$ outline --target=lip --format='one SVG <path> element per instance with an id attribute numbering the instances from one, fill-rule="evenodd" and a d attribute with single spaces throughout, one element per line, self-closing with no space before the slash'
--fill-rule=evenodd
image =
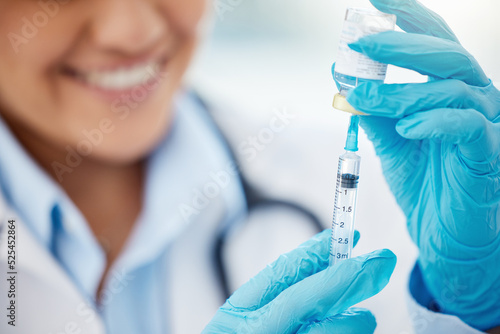
<path id="1" fill-rule="evenodd" d="M 141 102 L 153 93 L 159 85 L 154 83 L 161 81 L 168 66 L 169 62 L 167 56 L 153 57 L 150 56 L 131 59 L 98 66 L 87 66 L 79 68 L 71 65 L 61 67 L 60 74 L 74 83 L 102 99 L 110 101 L 136 94 L 143 94 L 145 89 L 148 95 L 140 98 Z M 106 81 L 103 77 L 108 78 L 107 82 L 111 81 L 116 82 L 120 78 L 125 79 L 128 72 L 130 80 L 131 73 L 135 73 L 135 80 L 128 85 L 127 83 L 117 85 L 103 84 L 102 80 Z"/>
<path id="2" fill-rule="evenodd" d="M 78 56 L 76 60 L 70 61 L 64 64 L 63 67 L 72 68 L 81 72 L 98 71 L 112 71 L 121 68 L 133 67 L 135 65 L 148 62 L 165 60 L 172 52 L 171 47 L 163 46 L 165 47 L 158 47 L 153 50 L 129 57 L 124 57 L 121 59 L 108 59 L 106 56 L 106 60 L 100 59 L 95 59 L 93 56 L 85 55 Z"/>

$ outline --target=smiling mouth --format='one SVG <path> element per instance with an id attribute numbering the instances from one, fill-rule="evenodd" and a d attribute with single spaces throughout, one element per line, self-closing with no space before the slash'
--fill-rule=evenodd
<path id="1" fill-rule="evenodd" d="M 123 91 L 132 89 L 146 84 L 153 79 L 159 77 L 167 59 L 157 61 L 151 61 L 127 67 L 120 67 L 115 69 L 82 71 L 67 67 L 62 69 L 62 73 L 71 77 L 89 87 L 105 91 Z"/>

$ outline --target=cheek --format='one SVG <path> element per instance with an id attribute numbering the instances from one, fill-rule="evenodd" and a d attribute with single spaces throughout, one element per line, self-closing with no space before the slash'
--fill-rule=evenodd
<path id="1" fill-rule="evenodd" d="M 54 1 L 56 7 L 47 7 L 41 5 L 44 1 L 40 1 L 40 5 L 35 1 L 19 1 L 19 5 L 0 5 L 0 33 L 2 37 L 0 44 L 2 48 L 0 55 L 2 62 L 0 66 L 7 67 L 12 66 L 27 65 L 31 68 L 46 68 L 51 64 L 55 64 L 71 46 L 77 35 L 82 25 L 78 19 L 86 14 L 78 11 L 76 6 L 70 4 L 60 5 Z M 0 0 L 0 2 L 7 2 L 7 0 Z"/>
<path id="2" fill-rule="evenodd" d="M 181 1 L 177 0 L 162 0 L 162 3 L 165 15 L 174 28 L 180 33 L 184 35 L 193 35 L 197 34 L 200 22 L 206 11 L 207 7 L 211 2 L 210 0 L 185 0 Z"/>
<path id="3" fill-rule="evenodd" d="M 0 39 L 0 81 L 0 104 L 6 117 L 11 117 L 38 126 L 44 122 L 44 117 L 49 117 L 56 114 L 57 110 L 54 99 L 57 94 L 53 81 L 55 77 L 54 64 L 57 64 L 74 39 L 77 34 L 78 20 L 72 15 L 70 21 L 68 15 L 60 13 L 62 8 L 56 7 L 44 10 L 36 1 L 10 1 L 0 0 L 0 35 L 7 37 Z M 6 5 L 1 3 L 14 3 L 14 5 Z"/>

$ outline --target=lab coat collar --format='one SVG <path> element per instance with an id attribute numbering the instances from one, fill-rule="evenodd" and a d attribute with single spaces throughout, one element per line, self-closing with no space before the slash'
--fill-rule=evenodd
<path id="1" fill-rule="evenodd" d="M 79 290 L 68 277 L 59 264 L 27 226 L 15 210 L 7 204 L 2 193 L 0 192 L 0 241 L 0 245 L 6 245 L 8 233 L 4 233 L 7 229 L 8 220 L 15 220 L 16 250 L 16 260 L 15 267 L 17 283 L 16 288 L 18 292 L 16 296 L 16 332 L 23 333 L 55 333 L 66 332 L 70 329 L 75 332 L 80 331 L 92 334 L 104 334 L 105 330 L 101 318 L 90 302 L 84 299 Z M 0 326 L 0 333 L 10 333 L 13 328 L 5 321 L 1 321 Z M 3 251 L 0 254 L 0 264 L 1 268 L 7 268 L 7 252 Z M 7 291 L 4 287 L 6 280 L 1 280 L 0 285 L 1 291 Z"/>
<path id="2" fill-rule="evenodd" d="M 0 117 L 0 189 L 6 198 L 5 200 L 18 212 L 20 216 L 33 232 L 34 236 L 46 247 L 50 247 L 52 232 L 51 209 L 61 196 L 62 191 L 39 166 L 31 157 L 17 140 L 2 118 Z"/>
<path id="3" fill-rule="evenodd" d="M 69 198 L 61 187 L 38 165 L 19 142 L 4 121 L 0 117 L 0 171 L 0 191 L 5 194 L 6 201 L 18 214 L 32 232 L 35 238 L 49 251 L 54 251 L 55 237 L 55 232 L 66 234 L 64 241 L 69 248 L 59 254 L 62 266 L 71 276 L 78 277 L 77 284 L 85 295 L 94 296 L 105 264 L 105 257 L 103 252 L 80 211 Z M 58 213 L 57 228 L 54 224 L 54 213 Z M 81 266 L 82 260 L 87 265 Z"/>

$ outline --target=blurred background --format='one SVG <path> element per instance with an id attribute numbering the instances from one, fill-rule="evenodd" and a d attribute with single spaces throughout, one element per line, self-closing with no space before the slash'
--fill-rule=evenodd
<path id="1" fill-rule="evenodd" d="M 348 116 L 332 109 L 331 102 L 336 89 L 331 76 L 330 68 L 336 57 L 338 42 L 346 6 L 370 7 L 368 0 L 215 0 L 211 26 L 188 76 L 188 82 L 211 100 L 219 100 L 233 107 L 236 113 L 245 113 L 246 124 L 233 124 L 243 140 L 267 124 L 276 109 L 285 109 L 297 116 L 286 129 L 275 136 L 268 149 L 262 151 L 257 158 L 246 166 L 247 173 L 272 195 L 300 201 L 313 209 L 322 219 L 328 228 L 332 216 L 337 158 L 343 152 Z M 406 307 L 406 288 L 409 273 L 415 262 L 417 252 L 408 235 L 404 217 L 395 202 L 386 184 L 372 146 L 362 133 L 359 153 L 362 159 L 356 226 L 361 233 L 361 240 L 354 253 L 360 254 L 379 248 L 390 248 L 398 257 L 398 264 L 389 286 L 380 294 L 361 304 L 373 311 L 378 321 L 377 333 L 413 333 Z M 474 55 L 493 81 L 500 82 L 500 67 L 497 63 L 500 52 L 500 25 L 496 16 L 500 11 L 500 3 L 494 0 L 459 1 L 453 0 L 421 0 L 422 3 L 442 16 L 456 33 L 465 48 Z M 386 82 L 419 82 L 427 79 L 407 70 L 390 67 Z M 286 229 L 283 233 L 294 234 L 294 229 Z M 298 178 L 294 170 L 301 170 L 302 174 Z M 271 261 L 275 254 L 268 254 Z"/>

